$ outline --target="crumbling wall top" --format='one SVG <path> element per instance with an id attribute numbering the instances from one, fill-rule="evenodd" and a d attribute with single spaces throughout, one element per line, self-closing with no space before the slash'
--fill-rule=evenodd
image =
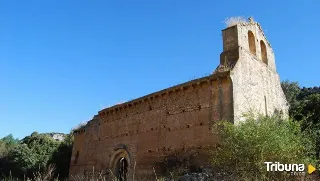
<path id="1" fill-rule="evenodd" d="M 107 112 L 118 111 L 125 108 L 130 107 L 137 104 L 141 103 L 149 99 L 153 99 L 156 97 L 158 97 L 164 95 L 177 89 L 181 89 L 194 85 L 201 84 L 202 82 L 211 81 L 215 80 L 219 78 L 226 77 L 228 74 L 229 76 L 229 71 L 225 71 L 227 72 L 217 72 L 208 76 L 207 76 L 189 81 L 172 87 L 167 88 L 157 92 L 153 93 L 147 95 L 130 101 L 120 104 L 115 105 L 111 107 L 106 108 L 100 111 L 99 112 L 99 116 L 104 116 Z"/>
<path id="2" fill-rule="evenodd" d="M 271 49 L 271 45 L 269 41 L 268 41 L 264 32 L 261 25 L 257 22 L 255 21 L 253 17 L 249 17 L 248 20 L 236 20 L 238 21 L 234 23 L 230 26 L 229 26 L 226 28 L 221 31 L 223 31 L 227 29 L 231 28 L 235 26 L 256 26 L 260 33 L 264 38 L 266 42 L 269 46 Z"/>

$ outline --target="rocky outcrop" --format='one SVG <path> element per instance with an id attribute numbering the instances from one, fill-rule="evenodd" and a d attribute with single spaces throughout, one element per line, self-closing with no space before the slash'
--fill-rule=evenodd
<path id="1" fill-rule="evenodd" d="M 44 133 L 47 135 L 53 138 L 54 140 L 59 141 L 63 141 L 66 136 L 66 134 L 62 133 Z"/>

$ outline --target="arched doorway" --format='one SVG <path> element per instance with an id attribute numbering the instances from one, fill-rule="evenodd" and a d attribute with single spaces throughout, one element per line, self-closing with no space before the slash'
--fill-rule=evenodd
<path id="1" fill-rule="evenodd" d="M 111 168 L 113 178 L 112 178 L 113 180 L 115 176 L 117 180 L 118 181 L 125 181 L 130 180 L 129 175 L 131 175 L 130 162 L 131 164 L 130 156 L 128 152 L 125 148 L 121 148 L 116 150 L 115 151 L 112 155 L 110 160 L 111 160 L 109 167 L 110 168 Z"/>
<path id="2" fill-rule="evenodd" d="M 119 159 L 116 164 L 115 173 L 118 180 L 119 181 L 127 181 L 128 165 L 128 160 L 127 162 L 126 158 L 122 157 L 120 158 Z"/>

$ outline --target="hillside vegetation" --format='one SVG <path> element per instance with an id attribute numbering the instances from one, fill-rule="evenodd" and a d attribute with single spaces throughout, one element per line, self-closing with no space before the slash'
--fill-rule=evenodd
<path id="1" fill-rule="evenodd" d="M 20 140 L 15 139 L 11 134 L 5 137 L 0 140 L 0 180 L 2 175 L 6 177 L 10 175 L 19 178 L 28 178 L 33 177 L 35 172 L 42 172 L 47 169 L 48 165 L 55 165 L 55 172 L 54 177 L 58 177 L 62 179 L 66 178 L 68 175 L 69 166 L 72 150 L 72 146 L 73 138 L 72 134 L 66 135 L 63 141 L 58 141 L 52 138 L 51 134 L 39 134 L 35 132 L 28 136 Z"/>

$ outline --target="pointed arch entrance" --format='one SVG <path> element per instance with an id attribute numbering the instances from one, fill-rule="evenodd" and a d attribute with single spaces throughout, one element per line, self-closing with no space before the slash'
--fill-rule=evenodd
<path id="1" fill-rule="evenodd" d="M 127 181 L 128 166 L 128 162 L 127 162 L 126 158 L 122 157 L 117 161 L 115 169 L 115 174 L 118 179 L 118 181 Z"/>
<path id="2" fill-rule="evenodd" d="M 128 177 L 130 169 L 130 158 L 129 154 L 126 149 L 119 149 L 115 151 L 111 159 L 110 166 L 115 177 L 117 177 L 118 181 L 128 181 Z"/>

